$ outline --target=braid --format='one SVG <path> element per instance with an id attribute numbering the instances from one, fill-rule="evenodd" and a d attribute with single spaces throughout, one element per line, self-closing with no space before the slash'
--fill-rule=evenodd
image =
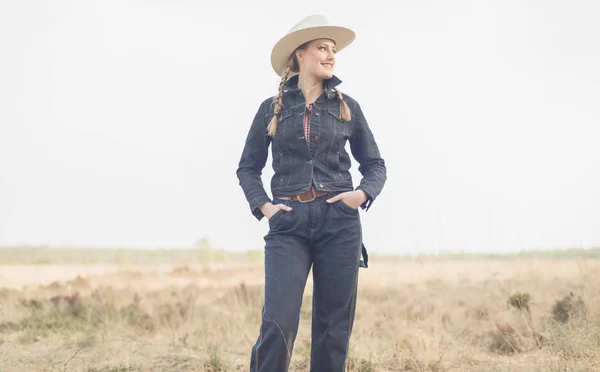
<path id="1" fill-rule="evenodd" d="M 271 137 L 275 135 L 278 123 L 277 115 L 278 115 L 283 107 L 283 87 L 291 71 L 291 66 L 289 62 L 285 70 L 281 77 L 281 80 L 279 86 L 277 95 L 274 102 L 274 115 L 271 120 L 267 128 L 267 134 Z"/>
<path id="2" fill-rule="evenodd" d="M 351 113 L 350 109 L 344 99 L 342 94 L 340 90 L 336 86 L 335 91 L 337 94 L 337 96 L 340 101 L 340 119 L 346 121 L 350 121 L 351 119 Z"/>

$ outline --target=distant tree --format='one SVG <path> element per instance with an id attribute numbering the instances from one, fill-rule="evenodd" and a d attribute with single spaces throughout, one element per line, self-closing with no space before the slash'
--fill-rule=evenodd
<path id="1" fill-rule="evenodd" d="M 198 258 L 200 262 L 207 262 L 212 260 L 213 250 L 212 251 L 212 246 L 209 239 L 206 237 L 201 237 L 196 243 L 196 249 L 198 254 Z"/>

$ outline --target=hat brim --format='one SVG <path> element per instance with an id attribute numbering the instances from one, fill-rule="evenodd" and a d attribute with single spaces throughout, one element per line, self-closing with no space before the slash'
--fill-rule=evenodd
<path id="1" fill-rule="evenodd" d="M 274 70 L 280 77 L 285 70 L 290 56 L 296 48 L 309 41 L 317 39 L 330 39 L 335 42 L 337 52 L 339 52 L 353 42 L 355 38 L 355 32 L 349 29 L 341 26 L 318 26 L 303 29 L 289 33 L 280 39 L 272 49 L 271 58 L 271 63 Z"/>

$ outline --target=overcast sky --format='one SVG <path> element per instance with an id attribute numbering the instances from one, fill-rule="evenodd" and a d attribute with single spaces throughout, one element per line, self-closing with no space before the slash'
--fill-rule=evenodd
<path id="1" fill-rule="evenodd" d="M 528 249 L 600 246 L 600 145 L 600 42 L 599 3 L 595 1 L 371 1 L 367 2 L 329 1 L 214 2 L 174 0 L 132 1 L 30 1 L 4 0 L 0 2 L 0 245 L 37 244 L 113 247 L 193 247 L 198 238 L 208 236 L 214 247 L 232 250 L 262 249 L 269 225 L 252 217 L 235 173 L 249 125 L 262 100 L 275 94 L 279 79 L 270 67 L 270 49 L 301 18 L 316 12 L 356 31 L 356 42 L 337 55 L 336 75 L 344 81 L 340 88 L 360 103 L 388 166 L 388 182 L 369 212 L 361 212 L 365 244 L 371 252 L 404 254 L 449 251 L 508 252 Z M 262 179 L 268 188 L 272 171 L 269 160 Z M 354 162 L 352 170 L 356 186 L 361 178 Z"/>

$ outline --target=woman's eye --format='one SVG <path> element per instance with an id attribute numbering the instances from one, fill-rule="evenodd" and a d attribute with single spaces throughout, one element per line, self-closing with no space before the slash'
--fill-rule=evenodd
<path id="1" fill-rule="evenodd" d="M 318 50 L 327 51 L 328 51 L 328 48 L 325 46 L 320 46 L 319 45 Z M 330 51 L 334 54 L 335 54 L 338 52 L 335 50 Z"/>

